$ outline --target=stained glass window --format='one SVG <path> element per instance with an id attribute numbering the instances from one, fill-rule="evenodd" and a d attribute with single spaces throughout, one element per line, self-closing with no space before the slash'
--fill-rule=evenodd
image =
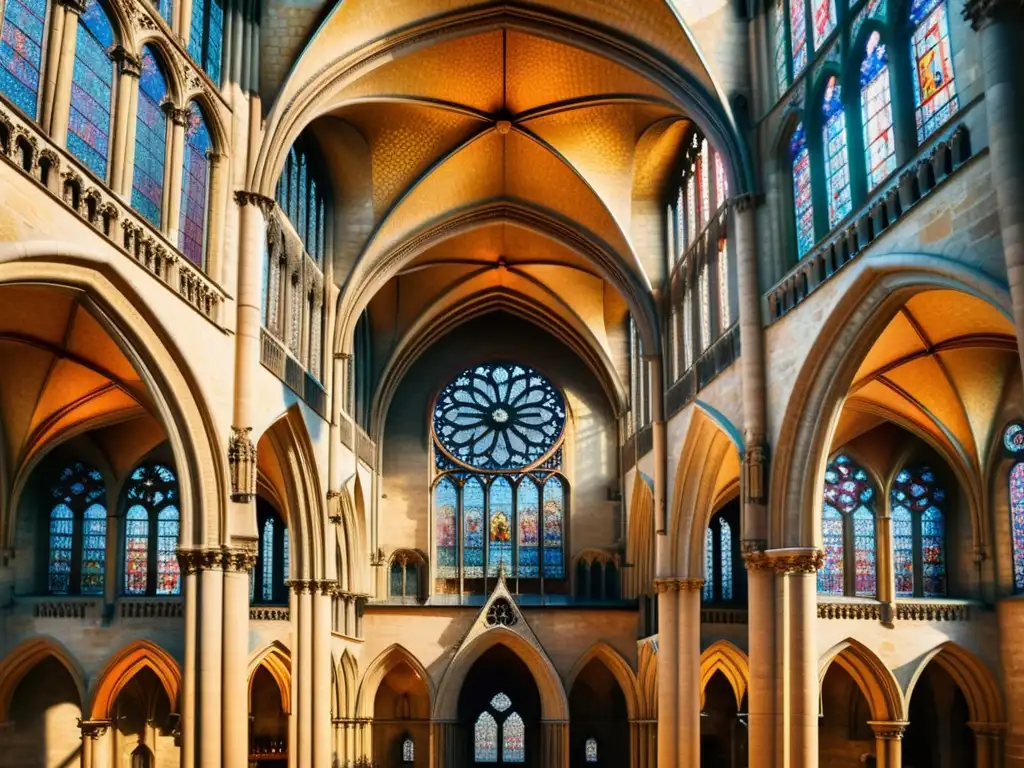
<path id="1" fill-rule="evenodd" d="M 813 0 L 814 9 L 813 14 L 814 44 L 815 49 L 819 49 L 824 42 L 836 27 L 836 13 L 835 0 Z"/>
<path id="2" fill-rule="evenodd" d="M 107 52 L 115 42 L 113 29 L 106 13 L 96 0 L 87 0 L 84 13 L 79 17 L 72 80 L 71 104 L 66 148 L 98 177 L 106 180 L 111 118 L 114 64 Z"/>
<path id="3" fill-rule="evenodd" d="M 716 150 L 715 156 L 716 192 L 716 204 L 719 208 L 724 204 L 728 197 L 728 186 L 724 163 L 720 154 Z"/>
<path id="4" fill-rule="evenodd" d="M 717 261 L 717 273 L 720 332 L 724 333 L 729 328 L 731 323 L 729 289 L 729 263 L 727 241 L 723 237 L 719 242 Z"/>
<path id="5" fill-rule="evenodd" d="M 719 515 L 719 542 L 720 560 L 721 600 L 728 601 L 733 599 L 732 558 L 732 529 L 728 521 L 723 517 Z"/>
<path id="6" fill-rule="evenodd" d="M 946 597 L 946 574 L 943 506 L 945 501 L 945 492 L 937 483 L 933 470 L 927 466 L 903 468 L 896 476 L 890 493 L 893 525 L 894 571 L 896 582 L 896 594 L 902 596 Z"/>
<path id="7" fill-rule="evenodd" d="M 498 758 L 498 730 L 497 723 L 493 715 L 488 712 L 482 712 L 477 719 L 474 728 L 474 754 L 475 762 L 496 762 Z"/>
<path id="8" fill-rule="evenodd" d="M 491 699 L 490 706 L 500 713 L 504 712 L 510 708 L 512 704 L 511 700 L 505 693 L 498 693 Z"/>
<path id="9" fill-rule="evenodd" d="M 51 594 L 67 594 L 70 590 L 71 581 L 72 547 L 74 532 L 74 515 L 70 508 L 61 502 L 55 506 L 50 513 L 49 532 L 49 590 Z"/>
<path id="10" fill-rule="evenodd" d="M 691 167 L 691 171 L 686 183 L 686 197 L 687 203 L 686 207 L 687 219 L 687 247 L 691 246 L 695 241 L 698 234 L 697 211 L 696 181 L 693 167 Z"/>
<path id="11" fill-rule="evenodd" d="M 262 559 L 262 600 L 269 601 L 273 599 L 274 579 L 273 575 L 274 565 L 274 527 L 272 518 L 269 516 L 265 519 L 262 531 L 261 553 Z"/>
<path id="12" fill-rule="evenodd" d="M 775 0 L 773 18 L 773 37 L 774 63 L 776 75 L 776 81 L 779 95 L 786 91 L 789 85 L 788 70 L 788 55 L 786 45 L 786 23 L 785 0 Z"/>
<path id="13" fill-rule="evenodd" d="M 436 548 L 436 573 L 438 578 L 454 578 L 458 577 L 457 514 L 457 491 L 453 482 L 447 476 L 436 485 L 434 492 L 434 500 Z"/>
<path id="14" fill-rule="evenodd" d="M 40 76 L 47 4 L 46 0 L 5 0 L 2 29 L 0 39 L 0 91 L 29 118 L 34 120 L 37 116 Z"/>
<path id="15" fill-rule="evenodd" d="M 828 80 L 825 91 L 823 105 L 825 160 L 825 172 L 828 194 L 828 209 L 830 226 L 836 226 L 852 209 L 848 160 L 845 115 L 842 102 L 841 88 L 836 77 L 832 76 Z"/>
<path id="16" fill-rule="evenodd" d="M 222 61 L 223 7 L 221 0 L 193 0 L 188 49 L 190 56 L 203 68 L 215 85 L 220 86 Z"/>
<path id="17" fill-rule="evenodd" d="M 822 524 L 822 535 L 825 558 L 823 566 L 818 572 L 818 591 L 827 594 L 848 594 L 873 597 L 877 593 L 876 568 L 875 516 L 872 510 L 874 491 L 866 472 L 845 455 L 840 454 L 826 467 Z"/>
<path id="18" fill-rule="evenodd" d="M 525 725 L 521 717 L 513 711 L 505 720 L 502 726 L 502 763 L 525 763 Z"/>
<path id="19" fill-rule="evenodd" d="M 517 500 L 519 535 L 518 550 L 518 576 L 525 578 L 535 578 L 539 576 L 539 493 L 536 485 L 531 479 L 523 479 L 517 489 Z"/>
<path id="20" fill-rule="evenodd" d="M 102 594 L 104 587 L 106 532 L 105 486 L 102 477 L 97 471 L 78 462 L 73 462 L 62 470 L 50 490 L 54 505 L 49 512 L 47 577 L 48 591 L 52 594 Z"/>
<path id="21" fill-rule="evenodd" d="M 702 225 L 707 225 L 710 219 L 710 192 L 711 188 L 710 181 L 710 154 L 707 140 L 702 138 L 700 145 L 700 154 L 698 160 L 700 168 L 701 208 L 701 219 Z"/>
<path id="22" fill-rule="evenodd" d="M 684 188 L 682 183 L 678 191 L 675 212 L 675 226 L 676 248 L 675 259 L 681 258 L 685 252 L 687 245 L 687 236 L 685 228 L 686 204 L 684 194 Z"/>
<path id="23" fill-rule="evenodd" d="M 1011 521 L 1013 549 L 1014 575 L 1015 589 L 1024 591 L 1024 462 L 1017 462 L 1011 470 L 1009 481 Z"/>
<path id="24" fill-rule="evenodd" d="M 207 204 L 207 192 L 209 185 L 209 155 L 212 150 L 211 138 L 199 105 L 194 101 L 189 104 L 185 135 L 179 242 L 179 248 L 188 260 L 200 268 L 204 266 L 206 244 Z"/>
<path id="25" fill-rule="evenodd" d="M 160 105 L 168 92 L 166 82 L 151 47 L 147 45 L 142 50 L 135 143 L 134 167 L 131 206 L 157 228 L 161 226 L 166 140 L 166 116 Z"/>
<path id="26" fill-rule="evenodd" d="M 790 0 L 789 6 L 790 36 L 792 55 L 793 78 L 798 77 L 806 65 L 808 56 L 806 29 L 806 13 L 805 0 Z"/>
<path id="27" fill-rule="evenodd" d="M 945 0 L 912 0 L 910 14 L 910 22 L 914 29 L 912 38 L 913 76 L 918 141 L 922 142 L 958 111 L 958 101 L 955 84 Z"/>
<path id="28" fill-rule="evenodd" d="M 865 58 L 861 66 L 860 79 L 864 136 L 869 191 L 896 169 L 896 162 L 886 45 L 882 44 L 879 31 L 873 31 L 869 37 L 866 46 Z"/>
<path id="29" fill-rule="evenodd" d="M 484 493 L 482 483 L 474 477 L 469 479 L 463 489 L 464 539 L 463 545 L 464 569 L 465 578 L 478 578 L 483 576 L 483 563 L 484 524 L 483 511 Z"/>
<path id="30" fill-rule="evenodd" d="M 284 528 L 282 535 L 282 584 L 286 584 L 290 577 L 290 545 L 288 528 Z"/>
<path id="31" fill-rule="evenodd" d="M 814 245 L 814 223 L 810 165 L 810 159 L 804 126 L 801 121 L 796 127 L 790 141 L 790 150 L 794 191 L 797 251 L 798 258 L 802 258 Z"/>
<path id="32" fill-rule="evenodd" d="M 405 763 L 414 763 L 414 743 L 411 738 L 407 738 L 403 741 L 402 750 L 402 758 Z"/>
<path id="33" fill-rule="evenodd" d="M 81 587 L 81 594 L 102 594 L 104 590 L 106 543 L 107 515 L 105 507 L 99 504 L 94 504 L 84 511 L 83 520 L 83 529 Z"/>
<path id="34" fill-rule="evenodd" d="M 693 342 L 691 293 L 690 286 L 688 285 L 684 288 L 683 305 L 683 351 L 684 371 L 689 370 L 692 364 L 692 346 Z"/>
<path id="35" fill-rule="evenodd" d="M 564 499 L 562 482 L 557 476 L 551 476 L 544 485 L 543 499 L 544 511 L 544 530 L 543 539 L 544 577 L 554 579 L 564 578 L 563 533 L 563 511 Z"/>
<path id="36" fill-rule="evenodd" d="M 590 736 L 585 743 L 585 762 L 590 763 L 598 763 L 598 744 L 596 739 Z"/>
<path id="37" fill-rule="evenodd" d="M 126 515 L 125 538 L 125 593 L 131 595 L 153 594 L 164 595 L 180 594 L 180 573 L 175 553 L 180 531 L 180 515 L 178 509 L 178 490 L 176 478 L 169 468 L 161 464 L 149 464 L 135 468 L 130 477 L 127 493 L 129 507 Z"/>
<path id="38" fill-rule="evenodd" d="M 511 575 L 512 539 L 511 521 L 512 517 L 512 487 L 506 478 L 499 476 L 492 481 L 489 491 L 489 522 L 488 535 L 489 545 L 487 574 L 491 577 L 497 576 L 500 568 L 507 574 Z"/>
<path id="39" fill-rule="evenodd" d="M 710 526 L 705 529 L 705 582 L 703 588 L 702 598 L 706 602 L 711 602 L 714 598 L 715 566 L 714 561 L 714 539 L 711 527 Z"/>
<path id="40" fill-rule="evenodd" d="M 702 264 L 700 268 L 698 285 L 700 305 L 700 327 L 701 349 L 705 350 L 710 346 L 711 338 L 710 295 L 710 290 L 708 269 L 706 264 Z"/>
<path id="41" fill-rule="evenodd" d="M 155 0 L 156 7 L 161 16 L 168 24 L 172 24 L 172 18 L 171 16 L 173 8 L 171 0 Z"/>

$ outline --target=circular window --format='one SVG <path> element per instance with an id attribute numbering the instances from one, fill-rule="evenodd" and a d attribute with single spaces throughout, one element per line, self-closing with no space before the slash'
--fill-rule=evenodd
<path id="1" fill-rule="evenodd" d="M 534 369 L 513 363 L 496 363 L 473 367 L 460 374 L 441 391 L 434 409 L 433 428 L 440 446 L 453 459 L 476 469 L 505 470 L 519 469 L 531 465 L 545 456 L 561 437 L 565 421 L 565 409 L 562 397 L 548 379 Z"/>

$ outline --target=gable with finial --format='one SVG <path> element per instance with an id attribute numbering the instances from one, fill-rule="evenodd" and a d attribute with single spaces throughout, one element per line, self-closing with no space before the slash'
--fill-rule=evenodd
<path id="1" fill-rule="evenodd" d="M 500 567 L 496 585 L 460 645 L 465 646 L 484 633 L 498 629 L 508 630 L 520 636 L 536 649 L 542 652 L 542 647 L 522 613 L 507 585 L 505 577 L 504 567 Z"/>

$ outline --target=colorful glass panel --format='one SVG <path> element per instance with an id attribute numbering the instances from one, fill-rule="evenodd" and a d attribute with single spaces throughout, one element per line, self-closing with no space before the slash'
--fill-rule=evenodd
<path id="1" fill-rule="evenodd" d="M 488 712 L 484 712 L 479 715 L 474 726 L 474 760 L 479 763 L 496 762 L 498 758 L 498 729 L 496 719 Z"/>
<path id="2" fill-rule="evenodd" d="M 716 204 L 719 208 L 724 204 L 728 197 L 728 185 L 724 163 L 720 154 L 716 150 L 715 155 L 716 197 Z"/>
<path id="3" fill-rule="evenodd" d="M 543 542 L 544 578 L 560 579 L 564 577 L 563 534 L 563 519 L 564 497 L 562 482 L 557 477 L 553 476 L 545 482 L 543 494 L 543 510 L 544 527 Z"/>
<path id="4" fill-rule="evenodd" d="M 706 139 L 701 139 L 700 150 L 700 155 L 698 159 L 700 170 L 701 206 L 701 218 L 702 224 L 706 226 L 710 219 L 711 210 L 710 205 L 711 196 L 710 171 L 710 155 L 709 146 Z"/>
<path id="5" fill-rule="evenodd" d="M 947 592 L 946 581 L 946 569 L 944 551 L 944 518 L 940 508 L 931 505 L 921 516 L 921 542 L 923 587 L 922 591 L 923 597 L 946 597 Z"/>
<path id="6" fill-rule="evenodd" d="M 539 556 L 539 492 L 535 482 L 525 478 L 518 486 L 516 497 L 519 535 L 518 548 L 518 576 L 524 578 L 535 578 L 540 575 Z"/>
<path id="7" fill-rule="evenodd" d="M 881 43 L 880 33 L 874 30 L 867 41 L 865 57 L 860 69 L 860 78 L 863 124 L 869 190 L 875 187 L 895 170 L 896 162 L 889 75 L 886 46 Z"/>
<path id="8" fill-rule="evenodd" d="M 171 0 L 155 0 L 156 7 L 161 16 L 169 24 L 173 23 L 171 15 L 173 10 L 173 6 Z"/>
<path id="9" fill-rule="evenodd" d="M 703 351 L 710 346 L 711 340 L 710 292 L 709 277 L 709 271 L 706 264 L 702 264 L 700 269 L 698 281 L 698 286 L 700 306 L 700 326 L 701 348 Z"/>
<path id="10" fill-rule="evenodd" d="M 927 466 L 914 468 L 904 468 L 896 475 L 891 492 L 891 504 L 893 508 L 895 549 L 895 523 L 897 511 L 905 521 L 910 539 L 902 544 L 910 550 L 910 576 L 901 581 L 897 569 L 897 594 L 904 596 L 944 597 L 946 593 L 946 579 L 943 506 L 946 492 L 937 484 L 934 472 Z M 919 568 L 922 580 L 919 590 L 915 590 L 915 568 Z M 915 517 L 918 521 L 919 531 L 914 531 Z"/>
<path id="11" fill-rule="evenodd" d="M 525 763 L 525 723 L 518 714 L 514 712 L 507 717 L 502 726 L 502 763 Z"/>
<path id="12" fill-rule="evenodd" d="M 484 493 L 482 484 L 475 478 L 470 478 L 463 488 L 463 505 L 464 535 L 463 542 L 464 574 L 466 578 L 479 578 L 483 576 L 484 556 Z"/>
<path id="13" fill-rule="evenodd" d="M 219 88 L 221 79 L 222 59 L 223 19 L 224 14 L 222 0 L 209 0 L 209 17 L 207 25 L 204 55 L 202 66 L 212 80 Z"/>
<path id="14" fill-rule="evenodd" d="M 206 243 L 207 205 L 207 191 L 209 183 L 209 154 L 212 150 L 211 138 L 199 105 L 194 101 L 189 104 L 185 133 L 184 157 L 182 183 L 181 216 L 179 239 L 179 248 L 188 260 L 198 267 L 203 267 Z"/>
<path id="15" fill-rule="evenodd" d="M 723 237 L 719 242 L 717 265 L 718 300 L 719 310 L 720 332 L 724 333 L 730 327 L 731 321 L 729 290 L 729 259 L 727 242 Z"/>
<path id="16" fill-rule="evenodd" d="M 870 507 L 875 495 L 866 472 L 845 455 L 839 455 L 826 467 L 822 524 L 822 535 L 825 557 L 823 568 L 818 573 L 818 592 L 841 595 L 845 593 L 844 557 L 851 543 L 855 594 L 874 596 L 876 591 L 875 519 Z M 853 538 L 852 542 L 847 540 L 847 523 Z"/>
<path id="17" fill-rule="evenodd" d="M 591 737 L 586 740 L 585 745 L 585 762 L 590 763 L 598 763 L 598 744 L 595 738 Z"/>
<path id="18" fill-rule="evenodd" d="M 874 597 L 876 593 L 876 576 L 875 517 L 868 509 L 862 506 L 853 512 L 854 561 L 855 569 L 855 594 L 859 596 Z"/>
<path id="19" fill-rule="evenodd" d="M 433 418 L 434 433 L 444 449 L 451 457 L 472 467 L 482 469 L 515 469 L 534 463 L 550 451 L 561 436 L 565 422 L 565 409 L 562 397 L 549 380 L 537 371 L 521 365 L 500 363 L 476 366 L 461 373 L 441 391 L 435 406 Z"/>
<path id="20" fill-rule="evenodd" d="M 3 23 L 0 33 L 0 92 L 8 98 L 28 117 L 34 120 L 37 116 L 43 44 L 47 6 L 46 0 L 7 0 L 4 6 Z"/>
<path id="21" fill-rule="evenodd" d="M 288 528 L 284 528 L 282 532 L 282 578 L 284 584 L 290 579 L 290 545 Z"/>
<path id="22" fill-rule="evenodd" d="M 489 491 L 489 509 L 487 574 L 490 578 L 497 576 L 500 570 L 510 576 L 512 560 L 512 491 L 510 483 L 504 477 L 498 476 L 491 484 Z"/>
<path id="23" fill-rule="evenodd" d="M 1011 522 L 1011 529 L 1013 548 L 1014 582 L 1016 590 L 1024 590 L 1024 462 L 1018 462 L 1013 467 L 1010 473 L 1009 483 Z"/>
<path id="24" fill-rule="evenodd" d="M 824 560 L 817 577 L 817 588 L 819 593 L 837 595 L 842 595 L 844 591 L 844 559 L 843 532 L 844 524 L 843 517 L 836 508 L 827 503 L 823 507 L 821 526 Z"/>
<path id="25" fill-rule="evenodd" d="M 156 595 L 175 595 L 180 593 L 180 573 L 176 553 L 180 529 L 180 516 L 176 507 L 168 506 L 159 513 L 157 523 L 157 574 Z"/>
<path id="26" fill-rule="evenodd" d="M 495 695 L 490 702 L 490 706 L 498 712 L 503 713 L 511 707 L 512 703 L 510 698 L 502 692 Z"/>
<path id="27" fill-rule="evenodd" d="M 389 570 L 390 578 L 390 597 L 399 597 L 403 596 L 403 580 L 404 568 L 399 562 L 393 562 Z"/>
<path id="28" fill-rule="evenodd" d="M 103 595 L 104 587 L 107 519 L 106 509 L 97 503 L 85 510 L 83 517 L 83 531 L 81 581 L 81 594 Z"/>
<path id="29" fill-rule="evenodd" d="M 710 526 L 705 529 L 705 580 L 703 588 L 702 599 L 706 602 L 711 602 L 714 598 L 715 565 L 714 562 L 714 539 L 711 527 Z"/>
<path id="30" fill-rule="evenodd" d="M 125 593 L 129 595 L 142 595 L 146 594 L 148 575 L 149 516 L 146 508 L 140 505 L 134 505 L 127 510 L 125 529 Z"/>
<path id="31" fill-rule="evenodd" d="M 687 247 L 691 246 L 695 241 L 698 235 L 696 182 L 695 173 L 695 166 L 691 166 L 690 174 L 687 179 L 686 188 L 687 235 Z"/>
<path id="32" fill-rule="evenodd" d="M 192 0 L 190 25 L 188 45 L 188 52 L 192 59 L 201 66 L 203 59 L 204 34 L 206 15 L 206 0 Z"/>
<path id="33" fill-rule="evenodd" d="M 732 547 L 732 530 L 731 526 L 724 517 L 719 517 L 719 535 L 720 567 L 719 571 L 721 595 L 721 600 L 728 601 L 733 599 Z"/>
<path id="34" fill-rule="evenodd" d="M 806 65 L 808 57 L 806 27 L 806 13 L 805 0 L 790 0 L 789 6 L 790 36 L 792 55 L 793 78 L 798 77 Z"/>
<path id="35" fill-rule="evenodd" d="M 686 210 L 686 205 L 683 186 L 681 185 L 678 191 L 675 213 L 676 239 L 676 259 L 681 258 L 685 252 L 687 245 L 687 237 L 685 224 Z"/>
<path id="36" fill-rule="evenodd" d="M 832 76 L 828 80 L 825 91 L 823 105 L 825 160 L 825 172 L 828 194 L 828 207 L 830 227 L 834 227 L 849 214 L 852 208 L 848 159 L 845 114 L 842 103 L 841 90 L 836 77 Z"/>
<path id="37" fill-rule="evenodd" d="M 402 756 L 403 762 L 410 763 L 414 762 L 415 757 L 414 744 L 413 740 L 410 738 L 406 738 L 403 743 L 402 750 Z"/>
<path id="38" fill-rule="evenodd" d="M 458 578 L 457 512 L 457 491 L 453 482 L 448 478 L 443 478 L 434 489 L 436 572 L 438 578 Z"/>
<path id="39" fill-rule="evenodd" d="M 914 72 L 913 81 L 918 142 L 922 142 L 958 111 L 958 105 L 949 35 L 946 5 L 944 0 L 914 0 L 911 5 L 910 22 L 914 29 L 911 46 Z"/>
<path id="40" fill-rule="evenodd" d="M 802 122 L 796 126 L 790 141 L 790 149 L 794 194 L 797 252 L 798 258 L 802 258 L 814 245 L 814 221 L 811 183 L 810 158 L 804 126 Z"/>
<path id="41" fill-rule="evenodd" d="M 113 63 L 107 51 L 114 43 L 114 33 L 109 19 L 97 0 L 87 0 L 84 13 L 79 18 L 73 67 L 67 149 L 98 177 L 106 181 L 111 118 L 113 77 Z"/>
<path id="42" fill-rule="evenodd" d="M 814 38 L 814 48 L 818 50 L 836 27 L 836 13 L 835 0 L 814 0 L 813 22 Z"/>
<path id="43" fill-rule="evenodd" d="M 57 505 L 51 510 L 49 524 L 49 551 L 48 586 L 50 594 L 66 594 L 70 593 L 72 552 L 74 533 L 74 515 L 70 507 L 62 503 Z"/>
<path id="44" fill-rule="evenodd" d="M 149 45 L 143 47 L 141 62 L 135 144 L 134 169 L 132 184 L 131 206 L 158 229 L 161 223 L 166 143 L 166 116 L 161 106 L 167 92 L 166 81 Z"/>
<path id="45" fill-rule="evenodd" d="M 274 580 L 274 526 L 272 518 L 268 516 L 264 523 L 262 533 L 262 589 L 261 596 L 263 600 L 268 601 L 273 600 Z"/>
<path id="46" fill-rule="evenodd" d="M 690 289 L 688 285 L 684 291 L 683 304 L 683 353 L 684 371 L 689 369 L 692 364 L 692 346 L 693 342 L 692 317 L 692 311 L 690 293 Z"/>
<path id="47" fill-rule="evenodd" d="M 1015 454 L 1024 452 L 1024 426 L 1017 424 L 1011 424 L 1005 431 L 1003 441 L 1004 446 L 1010 453 Z"/>
<path id="48" fill-rule="evenodd" d="M 786 42 L 786 23 L 785 4 L 784 0 L 775 0 L 773 19 L 773 39 L 774 61 L 776 80 L 779 95 L 786 91 L 789 85 Z"/>
<path id="49" fill-rule="evenodd" d="M 892 508 L 893 569 L 895 582 L 895 589 L 897 596 L 910 597 L 914 595 L 914 564 L 913 523 L 910 510 L 901 504 Z"/>

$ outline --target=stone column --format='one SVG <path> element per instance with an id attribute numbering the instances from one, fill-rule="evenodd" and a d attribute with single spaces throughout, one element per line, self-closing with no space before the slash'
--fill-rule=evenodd
<path id="1" fill-rule="evenodd" d="M 1004 685 L 1007 721 L 1001 744 L 1006 766 L 1024 767 L 1024 658 L 1020 652 L 1020 638 L 1024 632 L 1024 601 L 1018 596 L 1001 599 L 996 606 L 998 623 L 1001 670 L 1000 677 Z M 984 765 L 979 761 L 978 768 Z"/>
<path id="2" fill-rule="evenodd" d="M 817 615 L 816 586 L 816 573 L 823 560 L 823 552 L 814 548 L 790 548 L 766 551 L 783 581 L 784 598 L 778 620 L 786 623 L 781 651 L 783 684 L 785 750 L 788 754 L 788 768 L 818 768 L 818 729 L 819 697 L 818 662 L 815 634 Z"/>
<path id="3" fill-rule="evenodd" d="M 169 182 L 164 198 L 162 215 L 163 231 L 173 245 L 177 248 L 179 241 L 180 212 L 183 168 L 184 138 L 185 127 L 188 117 L 188 110 L 175 108 L 172 103 L 166 102 L 162 107 L 169 119 L 170 127 L 170 137 L 167 154 L 165 179 Z"/>
<path id="4" fill-rule="evenodd" d="M 56 75 L 59 70 L 60 59 L 62 54 L 66 11 L 65 4 L 60 2 L 51 3 L 46 54 L 46 59 L 44 67 L 43 78 L 40 84 L 39 115 L 39 125 L 45 133 L 52 134 L 51 122 L 56 88 Z"/>
<path id="5" fill-rule="evenodd" d="M 701 596 L 704 580 L 699 578 L 676 579 L 677 599 L 678 648 L 677 657 L 677 726 L 675 736 L 678 742 L 678 765 L 682 768 L 700 768 L 700 737 L 701 683 L 700 667 L 701 645 L 700 631 L 701 625 L 700 614 Z"/>
<path id="6" fill-rule="evenodd" d="M 1021 224 L 1024 220 L 1024 139 L 1020 132 L 1024 111 L 1021 105 L 1021 92 L 1017 45 L 1020 4 L 1009 0 L 967 0 L 963 7 L 963 16 L 980 35 L 981 64 L 984 72 L 985 101 L 990 153 L 991 181 L 995 191 L 998 215 L 1012 301 L 1020 361 L 1024 366 L 1024 228 Z"/>
<path id="7" fill-rule="evenodd" d="M 777 765 L 775 736 L 780 725 L 776 700 L 776 639 L 775 570 L 769 558 L 760 550 L 752 549 L 743 553 L 747 571 L 748 599 L 748 641 L 749 673 L 748 702 L 748 759 L 750 768 L 773 768 Z"/>
<path id="8" fill-rule="evenodd" d="M 902 737 L 907 723 L 900 721 L 889 722 L 885 721 L 868 721 L 875 734 L 875 752 L 877 768 L 901 768 L 902 762 Z"/>
<path id="9" fill-rule="evenodd" d="M 541 744 L 542 758 L 540 764 L 541 768 L 569 768 L 569 723 L 562 721 L 541 721 Z"/>
<path id="10" fill-rule="evenodd" d="M 893 565 L 891 556 L 876 558 L 877 576 L 877 598 L 884 604 L 880 606 L 882 614 L 882 622 L 891 627 L 895 616 L 895 586 Z M 892 526 L 888 498 L 884 503 L 884 512 L 876 517 L 876 551 L 880 553 L 892 553 Z"/>
<path id="11" fill-rule="evenodd" d="M 98 749 L 98 742 L 110 725 L 110 721 L 102 720 L 79 720 L 82 743 L 80 757 L 81 768 L 107 768 L 102 761 L 102 754 L 97 754 L 102 751 Z"/>
<path id="12" fill-rule="evenodd" d="M 665 388 L 662 371 L 662 360 L 660 355 L 650 355 L 643 358 L 650 365 L 650 384 L 652 441 L 653 447 L 654 513 L 657 532 L 663 534 L 668 530 L 667 505 L 667 479 L 668 475 L 667 462 L 667 436 L 664 411 L 664 394 Z"/>
<path id="13" fill-rule="evenodd" d="M 675 579 L 655 579 L 654 587 L 657 594 L 659 619 L 657 672 L 658 676 L 658 716 L 657 739 L 658 768 L 679 768 L 679 746 L 676 730 L 678 719 L 678 686 L 679 671 L 678 667 L 679 655 L 678 593 Z"/>
<path id="14" fill-rule="evenodd" d="M 313 680 L 313 644 L 312 595 L 313 582 L 305 580 L 294 580 L 291 585 L 296 594 L 296 615 L 293 619 L 292 624 L 295 639 L 295 648 L 293 660 L 293 673 L 298 677 L 297 698 L 293 703 L 293 714 L 296 718 L 296 739 L 294 751 L 296 755 L 296 768 L 313 768 L 313 752 L 312 748 L 313 730 L 312 692 Z"/>
<path id="15" fill-rule="evenodd" d="M 196 727 L 196 741 L 199 752 L 198 768 L 221 768 L 222 751 L 221 712 L 223 708 L 222 690 L 223 630 L 222 626 L 224 587 L 223 553 L 219 550 L 203 551 L 199 575 L 200 587 L 200 596 L 198 638 L 199 651 L 198 658 L 198 713 Z"/>
<path id="16" fill-rule="evenodd" d="M 1002 723 L 972 722 L 968 723 L 975 736 L 975 768 L 1000 768 L 1004 765 L 1002 744 L 1006 725 Z M 1007 757 L 1006 765 L 1013 765 L 1017 764 Z"/>
<path id="17" fill-rule="evenodd" d="M 56 144 L 62 148 L 66 146 L 71 100 L 71 87 L 75 57 L 78 21 L 85 8 L 85 0 L 63 0 L 63 13 L 55 16 L 54 25 L 59 17 L 63 24 L 63 29 L 60 33 L 61 45 L 57 46 L 50 42 L 47 60 L 48 65 L 56 63 L 54 81 L 52 87 L 52 105 L 49 115 L 49 129 L 51 137 Z M 44 105 L 51 103 L 45 91 L 49 83 L 44 83 Z"/>
<path id="18" fill-rule="evenodd" d="M 256 553 L 254 549 L 227 549 L 224 554 L 222 689 L 223 705 L 221 710 L 223 763 L 225 768 L 247 766 L 249 725 L 248 686 L 249 572 L 256 562 Z"/>
<path id="19" fill-rule="evenodd" d="M 195 552 L 178 550 L 178 558 L 183 586 L 185 641 L 182 688 L 180 699 L 180 751 L 182 768 L 194 768 L 196 764 L 195 746 L 196 742 L 196 672 L 198 653 L 197 633 L 199 596 L 198 559 Z"/>
<path id="20" fill-rule="evenodd" d="M 131 186 L 133 177 L 134 145 L 134 129 L 137 118 L 138 85 L 141 72 L 141 61 L 122 46 L 118 44 L 110 53 L 118 67 L 118 79 L 116 89 L 116 104 L 113 116 L 111 153 L 110 158 L 110 187 L 114 192 L 130 201 Z"/>
<path id="21" fill-rule="evenodd" d="M 331 615 L 331 590 L 334 582 L 326 581 L 315 582 L 311 596 L 312 610 L 312 758 L 314 766 L 332 766 L 331 731 Z"/>
<path id="22" fill-rule="evenodd" d="M 460 743 L 458 737 L 459 723 L 450 721 L 443 721 L 431 723 L 431 755 L 430 768 L 457 768 L 458 760 L 458 751 Z"/>

